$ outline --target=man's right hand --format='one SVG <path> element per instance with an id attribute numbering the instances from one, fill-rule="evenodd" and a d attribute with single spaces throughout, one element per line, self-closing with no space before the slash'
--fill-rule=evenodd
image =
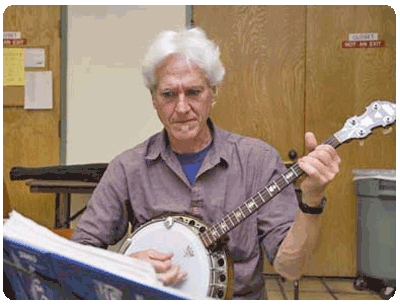
<path id="1" fill-rule="evenodd" d="M 173 256 L 172 252 L 168 253 L 164 253 L 151 249 L 128 254 L 132 257 L 140 260 L 144 260 L 149 262 L 155 269 L 158 274 L 158 279 L 165 285 L 172 285 L 179 282 L 184 279 L 187 275 L 187 271 L 181 271 L 178 265 L 172 265 L 171 260 Z"/>

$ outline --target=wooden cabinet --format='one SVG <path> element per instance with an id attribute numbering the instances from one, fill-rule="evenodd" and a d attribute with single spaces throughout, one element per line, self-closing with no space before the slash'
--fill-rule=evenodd
<path id="1" fill-rule="evenodd" d="M 54 227 L 55 194 L 31 194 L 24 181 L 9 181 L 9 175 L 10 169 L 15 166 L 34 167 L 39 167 L 59 164 L 60 152 L 59 126 L 60 118 L 60 61 L 61 55 L 60 20 L 61 6 L 54 6 L 13 5 L 6 8 L 3 15 L 3 32 L 21 32 L 21 38 L 27 39 L 25 47 L 38 47 L 47 49 L 46 58 L 47 68 L 32 68 L 41 71 L 52 71 L 53 109 L 25 110 L 23 105 L 24 95 L 24 87 L 9 86 L 3 87 L 3 175 L 9 196 L 11 209 L 14 209 L 37 222 L 50 228 Z M 23 103 L 14 103 L 16 98 Z"/>
<path id="2" fill-rule="evenodd" d="M 293 149 L 300 155 L 304 154 L 304 133 L 311 130 L 321 143 L 342 127 L 348 117 L 362 114 L 369 103 L 377 99 L 395 101 L 395 12 L 390 6 L 194 6 L 193 17 L 195 25 L 203 28 L 209 36 L 219 44 L 226 73 L 212 116 L 213 120 L 222 128 L 245 135 L 262 139 L 277 148 L 284 161 L 289 161 L 288 152 Z M 315 254 L 307 263 L 306 275 L 354 276 L 357 270 L 356 219 L 356 201 L 351 174 L 354 169 L 395 169 L 395 141 L 396 127 L 391 132 L 378 130 L 365 141 L 349 143 L 337 149 L 342 160 L 341 172 L 327 190 L 328 203 L 323 215 L 323 227 Z M 384 48 L 342 48 L 342 42 L 347 41 L 351 33 L 378 33 L 378 39 L 384 41 Z M 273 273 L 273 269 L 266 265 L 266 272 Z"/>

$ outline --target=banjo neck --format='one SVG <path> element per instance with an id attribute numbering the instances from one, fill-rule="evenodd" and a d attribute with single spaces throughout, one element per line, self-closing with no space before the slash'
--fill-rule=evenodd
<path id="1" fill-rule="evenodd" d="M 232 211 L 221 220 L 216 223 L 200 234 L 200 237 L 207 248 L 209 247 L 255 212 L 286 188 L 288 186 L 294 182 L 305 173 L 297 163 L 296 163 L 276 179 L 259 191 L 253 196 L 248 199 L 238 208 Z M 330 145 L 335 148 L 342 144 L 333 136 L 324 143 Z"/>
<path id="2" fill-rule="evenodd" d="M 222 237 L 246 219 L 265 204 L 277 195 L 284 189 L 304 174 L 304 172 L 297 163 L 296 163 L 271 183 L 260 190 L 253 196 L 247 200 L 238 208 L 231 212 L 222 219 L 201 233 L 200 237 L 207 248 L 212 246 Z M 366 107 L 367 111 L 363 115 L 350 117 L 345 123 L 343 127 L 324 143 L 336 148 L 342 144 L 354 139 L 364 139 L 369 135 L 374 128 L 381 127 L 386 127 L 395 123 L 396 117 L 396 104 L 388 101 L 382 101 L 378 100 L 373 102 Z"/>

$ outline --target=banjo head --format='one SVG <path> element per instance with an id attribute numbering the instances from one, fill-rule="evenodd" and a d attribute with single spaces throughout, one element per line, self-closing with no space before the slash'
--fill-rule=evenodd
<path id="1" fill-rule="evenodd" d="M 208 228 L 203 222 L 193 217 L 185 215 L 170 215 L 160 217 L 152 220 L 139 227 L 125 242 L 122 246 L 119 252 L 126 255 L 143 250 L 153 249 L 162 252 L 173 252 L 172 264 L 179 266 L 181 270 L 187 271 L 187 277 L 172 287 L 199 298 L 205 298 L 210 297 L 220 299 L 231 299 L 233 292 L 233 266 L 231 263 L 229 252 L 226 246 L 218 250 L 211 250 L 206 248 L 199 236 L 199 232 L 202 232 Z"/>

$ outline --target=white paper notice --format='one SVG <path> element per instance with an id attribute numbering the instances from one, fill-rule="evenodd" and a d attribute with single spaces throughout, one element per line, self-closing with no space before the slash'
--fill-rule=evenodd
<path id="1" fill-rule="evenodd" d="M 25 71 L 25 109 L 52 109 L 52 71 L 43 71 L 38 72 L 34 71 Z"/>
<path id="2" fill-rule="evenodd" d="M 25 67 L 45 67 L 45 49 L 37 48 L 25 48 Z"/>
<path id="3" fill-rule="evenodd" d="M 21 39 L 21 32 L 3 32 L 3 39 Z"/>
<path id="4" fill-rule="evenodd" d="M 365 41 L 378 40 L 378 33 L 350 33 L 349 36 L 349 41 Z"/>

